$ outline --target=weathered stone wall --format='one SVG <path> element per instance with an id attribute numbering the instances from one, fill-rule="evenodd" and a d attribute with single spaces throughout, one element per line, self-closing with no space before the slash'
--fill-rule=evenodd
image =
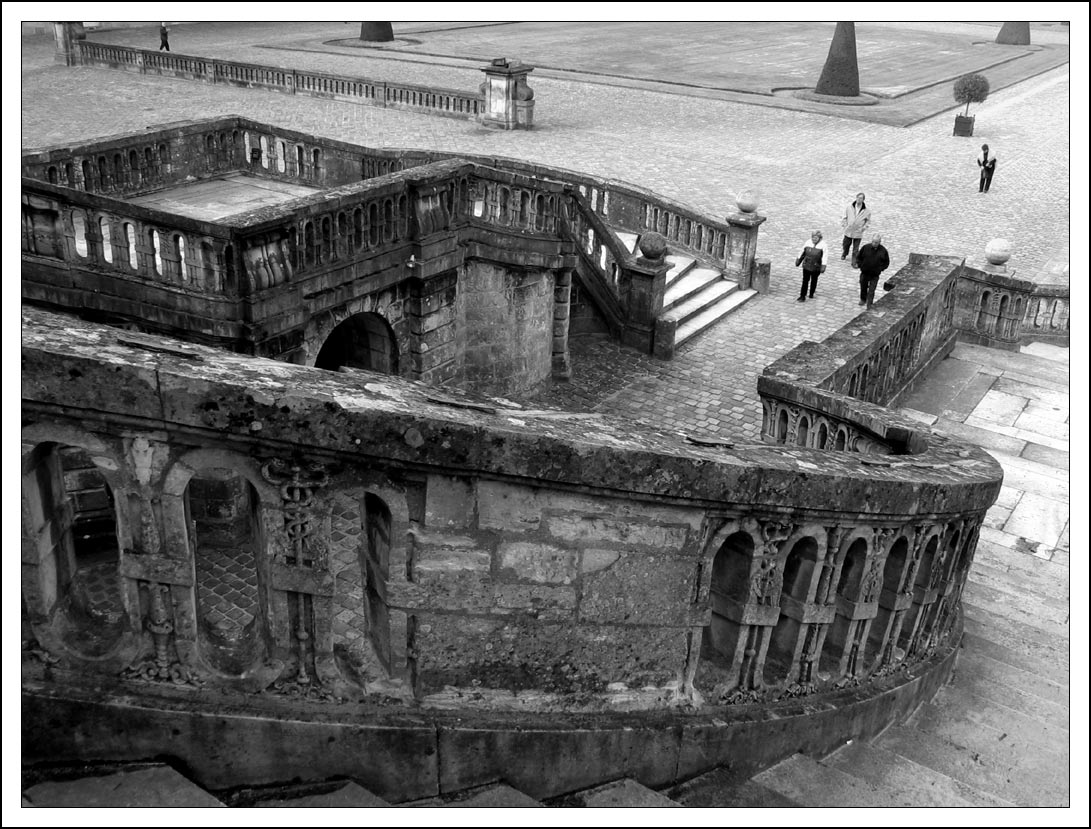
<path id="1" fill-rule="evenodd" d="M 273 694 L 402 695 L 443 707 L 659 706 L 709 693 L 728 700 L 760 693 L 799 693 L 827 640 L 827 677 L 860 677 L 896 662 L 894 644 L 910 659 L 928 656 L 950 628 L 983 513 L 999 489 L 1000 473 L 988 456 L 933 435 L 907 434 L 912 462 L 862 466 L 849 455 L 777 448 L 702 449 L 627 423 L 573 413 L 549 415 L 436 397 L 429 387 L 378 374 L 343 375 L 128 334 L 30 309 L 24 310 L 24 594 L 35 635 L 48 651 L 62 654 L 65 664 L 172 677 Z M 92 655 L 70 637 L 74 622 L 62 610 L 67 583 L 57 576 L 58 551 L 38 544 L 42 526 L 67 512 L 35 484 L 35 460 L 54 443 L 84 449 L 115 494 L 125 623 Z M 251 494 L 253 623 L 236 646 L 214 637 L 197 606 L 191 534 L 186 522 L 187 487 L 199 469 L 231 469 L 246 479 Z M 725 664 L 713 670 L 701 656 L 715 590 L 724 590 L 722 572 L 734 573 L 735 604 L 722 612 L 727 632 L 713 642 Z M 874 406 L 844 404 L 847 420 L 883 416 Z M 805 580 L 796 564 L 802 548 L 813 558 Z M 843 590 L 842 566 L 864 573 Z M 877 583 L 892 585 L 885 617 Z"/>
<path id="2" fill-rule="evenodd" d="M 457 316 L 461 324 L 460 335 L 464 343 L 462 378 L 466 386 L 501 394 L 526 391 L 550 376 L 552 365 L 554 282 L 553 274 L 547 271 L 530 271 L 503 267 L 479 260 L 470 260 L 464 266 L 458 280 Z"/>

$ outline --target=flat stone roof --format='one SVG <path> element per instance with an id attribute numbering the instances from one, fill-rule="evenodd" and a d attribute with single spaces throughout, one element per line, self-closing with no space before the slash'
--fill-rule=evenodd
<path id="1" fill-rule="evenodd" d="M 246 173 L 240 172 L 192 182 L 125 199 L 131 203 L 207 221 L 213 221 L 282 203 L 298 197 L 320 192 L 320 188 L 284 181 L 256 177 Z"/>

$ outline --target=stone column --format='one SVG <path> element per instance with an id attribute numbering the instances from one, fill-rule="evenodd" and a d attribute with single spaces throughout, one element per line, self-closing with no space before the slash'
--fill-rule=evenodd
<path id="1" fill-rule="evenodd" d="M 665 296 L 666 275 L 672 265 L 666 260 L 667 242 L 660 234 L 652 232 L 642 235 L 640 242 L 641 256 L 619 263 L 619 277 L 618 282 L 620 297 L 626 312 L 625 328 L 622 333 L 622 343 L 649 353 L 653 351 L 653 343 L 657 339 L 656 319 L 662 310 Z"/>
<path id="2" fill-rule="evenodd" d="M 482 69 L 486 76 L 482 89 L 484 93 L 484 111 L 480 120 L 484 126 L 507 130 L 530 129 L 533 124 L 533 92 L 527 84 L 527 76 L 534 67 L 504 58 L 498 58 Z"/>
<path id="3" fill-rule="evenodd" d="M 79 47 L 77 41 L 83 39 L 85 35 L 82 23 L 74 22 L 54 22 L 53 26 L 56 45 L 54 63 L 68 66 L 79 65 L 81 61 Z"/>
<path id="4" fill-rule="evenodd" d="M 758 233 L 759 227 L 767 218 L 752 212 L 739 212 L 727 215 L 725 219 L 729 226 L 725 247 L 725 277 L 739 283 L 742 288 L 750 285 L 755 263 Z"/>

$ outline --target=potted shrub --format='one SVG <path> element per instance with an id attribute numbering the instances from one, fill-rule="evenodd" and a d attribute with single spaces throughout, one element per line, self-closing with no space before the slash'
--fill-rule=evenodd
<path id="1" fill-rule="evenodd" d="M 973 136 L 975 116 L 969 116 L 969 103 L 979 103 L 985 101 L 989 92 L 989 83 L 982 74 L 972 73 L 963 76 L 957 79 L 954 85 L 954 98 L 957 102 L 966 104 L 966 113 L 956 115 L 954 131 L 954 136 Z"/>

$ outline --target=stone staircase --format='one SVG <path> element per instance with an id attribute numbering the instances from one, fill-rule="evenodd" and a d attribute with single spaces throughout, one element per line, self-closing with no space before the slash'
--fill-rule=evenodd
<path id="1" fill-rule="evenodd" d="M 1014 353 L 961 343 L 904 402 L 903 413 L 988 450 L 1005 470 L 1005 485 L 985 521 L 964 597 L 965 635 L 952 681 L 904 723 L 895 725 L 870 742 L 850 742 L 822 759 L 797 754 L 737 785 L 724 770 L 716 770 L 669 790 L 668 795 L 687 806 L 906 807 L 1068 806 L 1070 802 L 1069 631 L 1068 349 L 1035 343 Z"/>
<path id="2" fill-rule="evenodd" d="M 657 336 L 660 331 L 674 331 L 673 350 L 706 330 L 757 294 L 756 290 L 739 288 L 738 283 L 724 278 L 721 272 L 703 265 L 693 258 L 682 254 L 668 254 L 667 260 L 672 266 L 666 277 L 666 291 L 662 310 L 657 319 Z M 617 237 L 629 252 L 638 253 L 639 235 L 615 231 Z M 657 344 L 657 353 L 661 346 Z"/>

